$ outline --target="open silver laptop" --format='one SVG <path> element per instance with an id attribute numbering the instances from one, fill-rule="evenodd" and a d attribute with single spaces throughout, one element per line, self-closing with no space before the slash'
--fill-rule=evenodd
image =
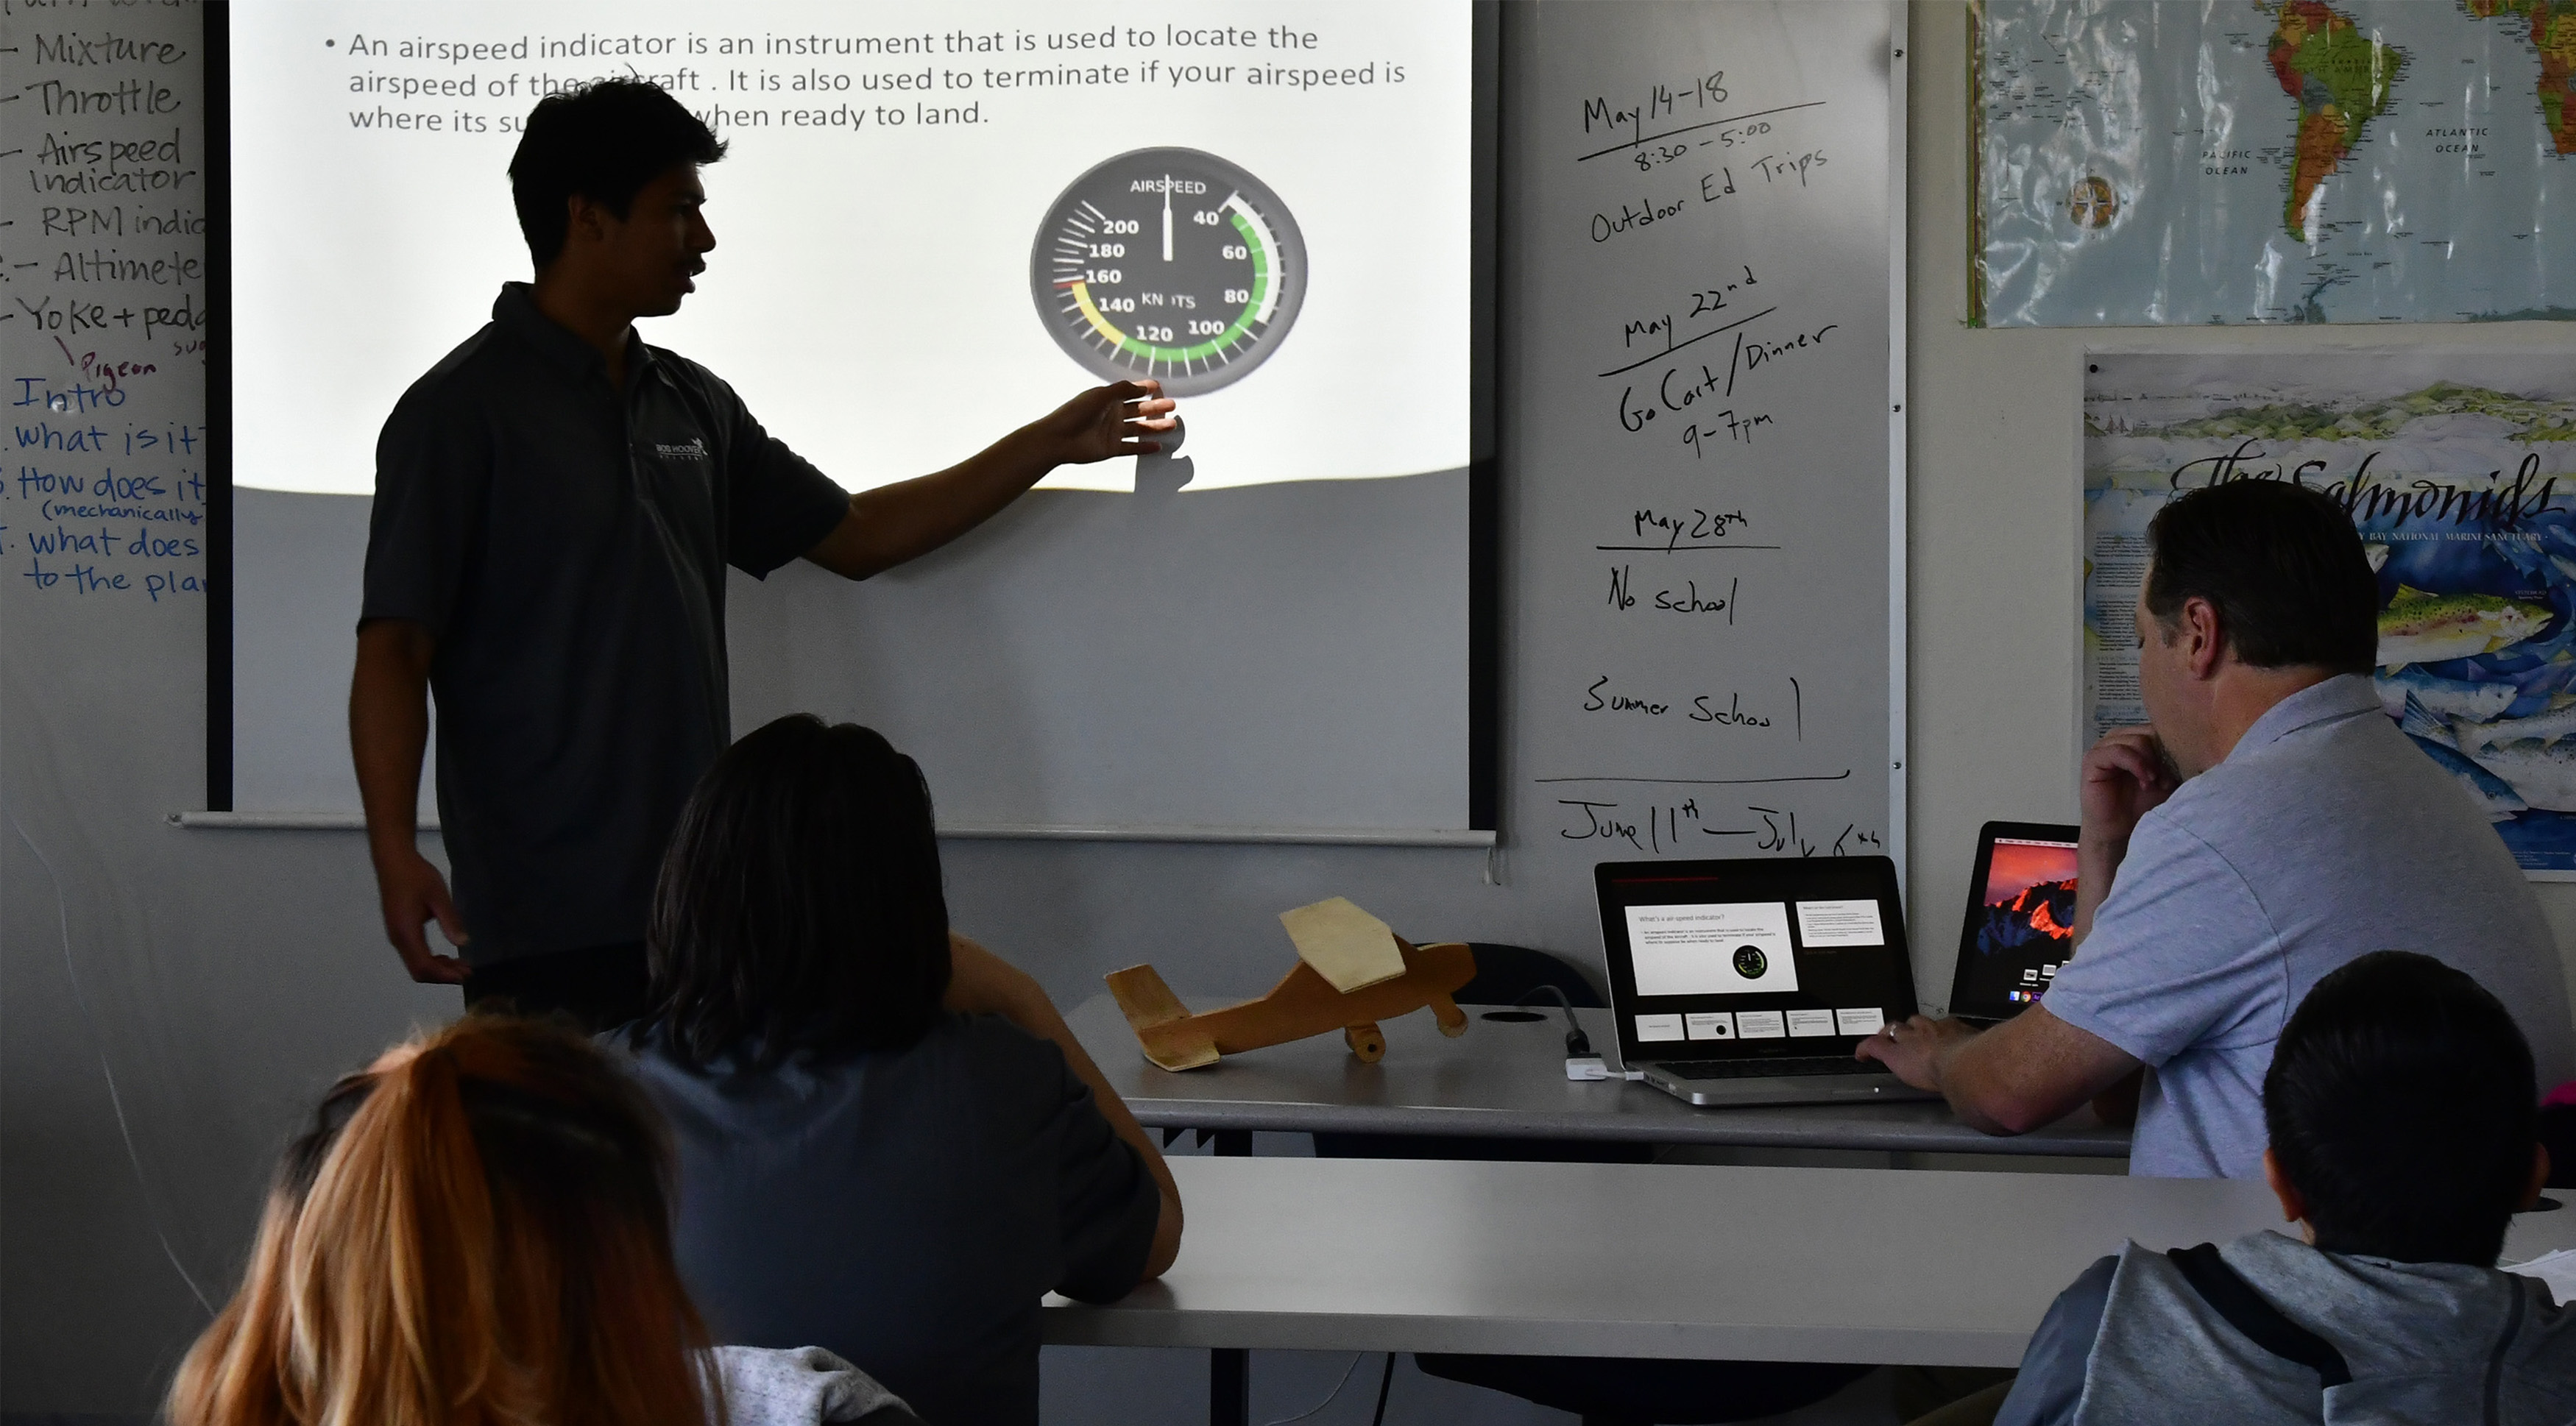
<path id="1" fill-rule="evenodd" d="M 1934 1099 L 1852 1055 L 1865 1037 L 1916 1012 L 1916 999 L 1893 863 L 1884 856 L 1603 863 L 1594 871 L 1621 1062 L 1654 1086 L 1698 1106 Z"/>

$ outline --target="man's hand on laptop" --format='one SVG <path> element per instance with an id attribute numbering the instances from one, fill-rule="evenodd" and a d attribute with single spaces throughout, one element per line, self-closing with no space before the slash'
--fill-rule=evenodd
<path id="1" fill-rule="evenodd" d="M 1945 1050 L 1975 1037 L 1977 1029 L 1955 1019 L 1935 1020 L 1918 1014 L 1905 1021 L 1890 1024 L 1861 1043 L 1855 1051 L 1855 1059 L 1877 1061 L 1911 1087 L 1938 1092 L 1943 1090 L 1941 1063 Z"/>
<path id="2" fill-rule="evenodd" d="M 2139 1068 L 2140 1061 L 2100 1037 L 2056 1018 L 2043 1002 L 1988 1031 L 1979 1031 L 1958 1020 L 1933 1020 L 1917 1015 L 1860 1043 L 1855 1058 L 1877 1060 L 1909 1085 L 1942 1093 L 1963 1122 L 1991 1134 L 2021 1134 L 2055 1123 Z"/>

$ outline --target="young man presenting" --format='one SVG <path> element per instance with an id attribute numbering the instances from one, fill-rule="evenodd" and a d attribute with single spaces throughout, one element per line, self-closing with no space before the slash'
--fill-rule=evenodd
<path id="1" fill-rule="evenodd" d="M 2152 564 L 2137 607 L 2141 696 L 2152 725 L 2109 734 L 2084 758 L 2075 953 L 2037 1006 L 1988 1032 L 1916 1016 L 1859 1047 L 1913 1085 L 1943 1092 L 1963 1120 L 1995 1133 L 2041 1128 L 2150 1066 L 2140 1099 L 2131 1172 L 2147 1176 L 2246 1177 L 2259 1173 L 2265 1140 L 2259 1090 L 2289 1010 L 2328 972 L 2374 949 L 2418 950 L 2473 975 L 2511 1006 L 2549 1084 L 2576 1073 L 2576 1038 L 2555 943 L 2527 883 L 2481 811 L 2385 717 L 2368 675 L 2376 661 L 2377 582 L 2347 515 L 2328 497 L 2289 483 L 2245 481 L 2185 493 L 2151 523 Z"/>
<path id="2" fill-rule="evenodd" d="M 1097 387 L 948 470 L 851 496 L 761 428 L 729 386 L 698 365 L 640 340 L 632 322 L 677 311 L 713 246 L 698 171 L 726 148 L 670 95 L 647 83 L 611 80 L 540 102 L 510 165 L 514 202 L 536 266 L 534 283 L 505 285 L 490 323 L 410 388 L 384 427 L 351 698 L 351 737 L 387 934 L 415 981 L 463 983 L 468 1005 L 506 1001 L 529 1013 L 561 1010 L 600 1028 L 640 1014 L 645 981 L 642 930 L 663 844 L 692 785 L 730 740 L 723 607 L 726 564 L 760 576 L 798 556 L 858 580 L 934 549 L 988 518 L 1057 466 L 1153 452 L 1174 408 L 1152 381 Z M 439 806 L 456 895 L 415 845 L 416 798 L 433 688 L 440 717 Z M 465 958 L 432 952 L 423 924 L 432 918 Z"/>

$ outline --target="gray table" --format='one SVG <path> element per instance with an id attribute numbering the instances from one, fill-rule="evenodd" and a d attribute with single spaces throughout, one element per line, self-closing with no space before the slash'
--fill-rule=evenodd
<path id="1" fill-rule="evenodd" d="M 1174 1074 L 1149 1064 L 1112 999 L 1104 992 L 1071 1012 L 1069 1025 L 1143 1125 L 1247 1136 L 1250 1130 L 1539 1138 L 1821 1149 L 2124 1157 L 2130 1152 L 2128 1130 L 2103 1126 L 2086 1110 L 2055 1126 L 2020 1137 L 1992 1137 L 1960 1124 L 1939 1102 L 1699 1109 L 1639 1083 L 1616 1080 L 1582 1083 L 1565 1080 L 1562 1012 L 1551 1010 L 1542 1022 L 1507 1023 L 1484 1020 L 1485 1007 L 1470 1007 L 1470 1029 L 1456 1041 L 1440 1035 L 1427 1012 L 1384 1021 L 1387 1055 L 1375 1065 L 1360 1063 L 1334 1034 L 1228 1057 L 1213 1066 Z M 1608 1011 L 1576 1011 L 1594 1046 L 1616 1059 Z M 1183 996 L 1194 1011 L 1223 1006 L 1227 998 Z"/>
<path id="2" fill-rule="evenodd" d="M 1358 1351 L 1407 1351 L 2013 1366 L 2053 1298 L 2091 1261 L 2133 1239 L 2157 1249 L 2222 1240 L 2279 1223 L 2277 1205 L 2260 1182 L 1989 1172 L 1385 1160 L 1194 1157 L 1172 1161 L 1189 1214 L 1181 1255 L 1166 1277 L 1105 1308 L 1048 1300 L 1044 1336 L 1049 1344 Z M 2576 1244 L 2576 1209 L 2521 1217 L 2506 1249 L 2508 1262 Z"/>

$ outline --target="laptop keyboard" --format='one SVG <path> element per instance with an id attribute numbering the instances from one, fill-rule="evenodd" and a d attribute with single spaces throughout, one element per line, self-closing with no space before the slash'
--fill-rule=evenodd
<path id="1" fill-rule="evenodd" d="M 1870 1074 L 1884 1073 L 1882 1067 L 1847 1056 L 1792 1057 L 1665 1063 L 1661 1067 L 1678 1078 L 1688 1080 L 1724 1080 L 1728 1079 Z"/>

